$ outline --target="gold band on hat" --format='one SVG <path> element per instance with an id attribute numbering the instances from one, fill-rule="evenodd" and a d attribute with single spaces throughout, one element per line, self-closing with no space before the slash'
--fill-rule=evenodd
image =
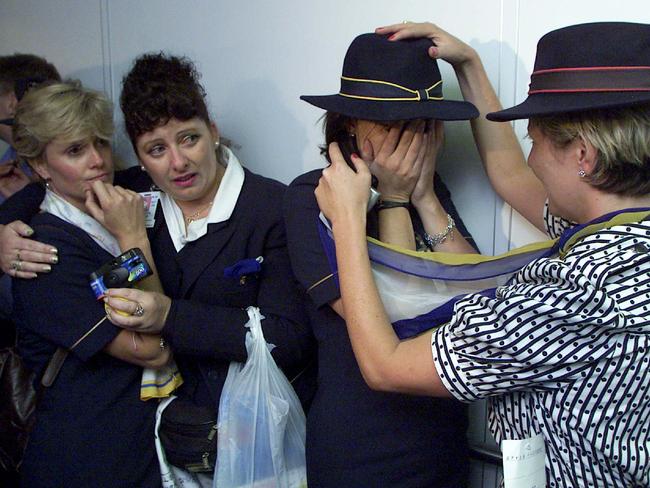
<path id="1" fill-rule="evenodd" d="M 442 92 L 442 80 L 427 88 L 415 90 L 390 82 L 379 80 L 361 79 L 342 76 L 340 95 L 346 97 L 357 99 L 379 101 L 439 101 L 444 99 Z"/>

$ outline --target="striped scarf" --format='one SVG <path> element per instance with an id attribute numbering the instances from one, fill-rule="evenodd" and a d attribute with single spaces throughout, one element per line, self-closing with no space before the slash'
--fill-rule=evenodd
<path id="1" fill-rule="evenodd" d="M 368 248 L 373 276 L 388 316 L 398 337 L 404 340 L 451 321 L 456 302 L 468 295 L 477 293 L 489 297 L 494 297 L 497 288 L 504 285 L 521 269 L 536 259 L 554 257 L 562 258 L 577 241 L 604 228 L 647 219 L 650 215 L 650 208 L 636 208 L 612 212 L 585 224 L 577 225 L 565 231 L 559 238 L 526 245 L 497 256 L 411 251 L 384 243 L 367 236 Z M 319 222 L 320 238 L 335 280 L 338 287 L 338 271 L 334 242 L 330 226 L 322 213 Z"/>

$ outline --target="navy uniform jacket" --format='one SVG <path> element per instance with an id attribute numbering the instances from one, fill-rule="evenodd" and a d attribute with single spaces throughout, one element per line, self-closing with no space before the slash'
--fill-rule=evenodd
<path id="1" fill-rule="evenodd" d="M 161 480 L 154 444 L 153 431 L 157 401 L 140 401 L 141 367 L 122 361 L 102 352 L 121 330 L 106 320 L 81 341 L 67 357 L 53 385 L 44 389 L 36 410 L 36 424 L 30 436 L 22 466 L 22 485 L 29 488 L 62 487 L 114 487 L 151 488 L 160 486 Z M 58 248 L 60 261 L 50 272 L 32 280 L 13 279 L 13 287 L 19 351 L 27 364 L 40 376 L 57 346 L 70 348 L 105 316 L 103 302 L 95 300 L 87 276 L 113 257 L 82 230 L 48 213 L 34 216 L 31 224 L 40 237 Z"/>
<path id="2" fill-rule="evenodd" d="M 313 341 L 303 308 L 303 297 L 291 272 L 282 217 L 282 201 L 286 186 L 245 170 L 245 180 L 232 215 L 228 221 L 208 225 L 208 233 L 196 241 L 187 243 L 177 254 L 159 207 L 150 237 L 153 253 L 166 294 L 172 298 L 172 305 L 162 333 L 170 343 L 186 383 L 179 392 L 179 396 L 190 396 L 199 404 L 217 406 L 230 361 L 244 362 L 246 358 L 245 338 L 248 306 L 258 306 L 264 318 L 262 325 L 266 341 L 275 345 L 271 354 L 290 380 L 297 375 L 309 361 L 313 353 Z M 254 259 L 262 256 L 261 272 L 237 277 L 225 276 L 224 269 L 247 259 Z"/>
<path id="3" fill-rule="evenodd" d="M 413 488 L 418 487 L 457 488 L 466 485 L 468 466 L 466 430 L 467 426 L 467 407 L 454 400 L 372 391 L 362 377 L 351 346 L 344 320 L 330 308 L 329 303 L 341 297 L 319 237 L 318 228 L 319 209 L 314 194 L 322 170 L 315 170 L 298 177 L 291 183 L 285 199 L 285 216 L 290 254 L 295 275 L 311 299 L 310 322 L 318 344 L 318 382 L 315 396 L 308 414 L 306 451 L 309 488 L 368 487 Z M 454 218 L 462 235 L 471 240 L 451 201 L 449 193 L 440 179 L 436 177 L 435 190 L 443 206 Z M 368 217 L 368 235 L 377 236 L 377 214 L 373 210 Z M 414 220 L 414 227 L 422 226 L 419 221 Z"/>

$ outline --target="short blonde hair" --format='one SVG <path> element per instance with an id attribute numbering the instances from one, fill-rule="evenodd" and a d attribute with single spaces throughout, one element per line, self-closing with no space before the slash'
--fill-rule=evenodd
<path id="1" fill-rule="evenodd" d="M 650 105 L 600 110 L 529 119 L 531 126 L 540 130 L 556 147 L 563 148 L 579 137 L 590 143 L 597 151 L 597 159 L 594 170 L 586 178 L 591 185 L 605 192 L 628 196 L 642 196 L 650 193 Z"/>
<path id="2" fill-rule="evenodd" d="M 83 88 L 80 83 L 75 81 L 46 85 L 30 90 L 18 104 L 13 128 L 14 146 L 19 156 L 29 160 L 41 158 L 48 143 L 58 137 L 71 141 L 92 137 L 110 141 L 114 130 L 112 104 L 102 93 Z"/>

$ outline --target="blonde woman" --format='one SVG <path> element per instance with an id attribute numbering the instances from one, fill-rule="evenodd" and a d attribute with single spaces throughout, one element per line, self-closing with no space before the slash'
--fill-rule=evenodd
<path id="1" fill-rule="evenodd" d="M 110 145 L 113 129 L 111 104 L 103 95 L 69 83 L 60 83 L 33 90 L 22 100 L 15 117 L 14 140 L 19 156 L 28 160 L 33 169 L 45 182 L 47 188 L 40 213 L 32 219 L 31 225 L 39 239 L 58 250 L 58 264 L 36 280 L 14 279 L 15 318 L 18 324 L 19 349 L 26 363 L 41 376 L 50 358 L 59 346 L 70 351 L 53 385 L 43 390 L 36 412 L 36 423 L 27 446 L 22 469 L 22 485 L 27 487 L 87 487 L 116 486 L 155 487 L 161 484 L 152 434 L 157 403 L 140 401 L 140 387 L 143 367 L 157 368 L 167 364 L 170 350 L 161 347 L 160 335 L 132 333 L 115 326 L 107 321 L 103 303 L 95 299 L 87 276 L 109 260 L 129 248 L 138 247 L 151 259 L 150 248 L 145 229 L 142 199 L 136 193 L 112 185 L 114 171 Z M 13 268 L 19 266 L 20 255 Z"/>

